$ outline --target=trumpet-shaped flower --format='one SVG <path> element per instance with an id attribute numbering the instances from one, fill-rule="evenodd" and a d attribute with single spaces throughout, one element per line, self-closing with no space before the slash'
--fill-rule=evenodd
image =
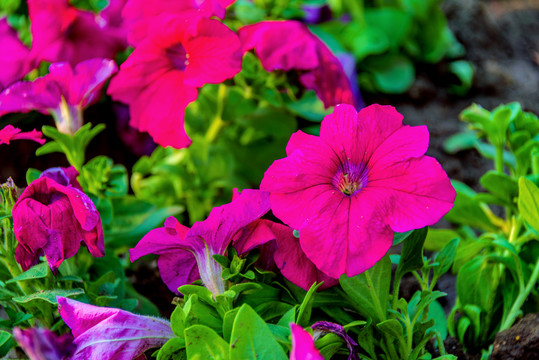
<path id="1" fill-rule="evenodd" d="M 251 223 L 257 220 L 269 211 L 268 194 L 257 190 L 246 189 L 230 203 L 214 208 L 206 220 L 194 224 L 191 229 L 181 225 L 174 217 L 169 217 L 165 222 L 165 227 L 152 230 L 139 242 L 135 248 L 129 251 L 131 262 L 145 255 L 152 254 L 159 255 L 158 266 L 162 279 L 172 292 L 176 292 L 179 286 L 189 283 L 200 278 L 206 287 L 215 295 L 223 293 L 225 288 L 221 275 L 222 267 L 212 259 L 214 254 L 224 255 L 228 246 L 236 235 Z"/>
<path id="2" fill-rule="evenodd" d="M 121 66 L 119 73 L 112 79 L 108 92 L 115 100 L 130 105 L 131 125 L 141 131 L 148 132 L 159 145 L 179 148 L 187 147 L 192 143 L 185 131 L 183 123 L 185 107 L 197 98 L 197 88 L 207 83 L 219 83 L 233 76 L 241 70 L 240 42 L 235 33 L 218 21 L 194 16 L 176 16 L 165 15 L 154 18 L 151 24 L 151 35 L 138 45 L 132 54 Z"/>
<path id="3" fill-rule="evenodd" d="M 305 330 L 299 325 L 292 323 L 290 325 L 291 331 L 292 345 L 292 349 L 290 355 L 290 360 L 324 360 L 323 356 L 320 354 L 319 350 L 315 347 L 313 337 Z"/>
<path id="4" fill-rule="evenodd" d="M 74 339 L 73 343 L 76 347 L 72 355 L 67 358 L 71 360 L 100 359 L 131 360 L 140 358 L 146 350 L 161 346 L 167 341 L 174 336 L 169 322 L 158 318 L 138 315 L 120 309 L 94 306 L 63 297 L 57 297 L 58 309 L 60 315 L 66 324 L 72 331 Z"/>
<path id="5" fill-rule="evenodd" d="M 35 65 L 33 60 L 30 56 L 30 51 L 19 39 L 15 30 L 10 27 L 5 17 L 0 20 L 0 43 L 2 47 L 2 51 L 0 53 L 0 67 L 3 71 L 0 71 L 0 91 L 13 83 L 22 79 Z"/>
<path id="6" fill-rule="evenodd" d="M 0 145 L 5 144 L 9 145 L 11 140 L 29 140 L 37 142 L 41 144 L 44 144 L 46 140 L 42 138 L 42 132 L 35 130 L 35 129 L 29 132 L 21 132 L 21 130 L 12 126 L 13 125 L 8 125 L 0 130 Z"/>
<path id="7" fill-rule="evenodd" d="M 98 57 L 107 58 L 114 58 L 116 54 L 126 48 L 126 40 L 117 29 L 109 27 L 106 21 L 91 12 L 78 9 L 70 5 L 68 0 L 28 0 L 28 8 L 31 25 L 31 31 L 33 40 L 31 51 L 38 61 L 57 62 L 68 62 L 73 66 L 82 61 Z"/>
<path id="8" fill-rule="evenodd" d="M 343 274 L 353 276 L 370 268 L 385 255 L 392 243 L 393 231 L 402 232 L 434 224 L 451 209 L 456 194 L 446 174 L 436 160 L 424 155 L 428 146 L 429 136 L 426 126 L 403 126 L 402 117 L 393 107 L 374 104 L 357 112 L 351 105 L 338 105 L 332 114 L 326 116 L 321 125 L 320 137 L 308 135 L 300 131 L 292 135 L 286 149 L 287 157 L 274 162 L 266 172 L 260 186 L 261 190 L 270 192 L 270 202 L 273 213 L 286 224 L 299 231 L 299 242 L 307 257 L 322 271 L 331 277 L 338 278 Z"/>
<path id="9" fill-rule="evenodd" d="M 50 65 L 48 74 L 31 82 L 24 81 L 15 83 L 0 93 L 0 115 L 13 112 L 26 112 L 34 110 L 44 113 L 50 113 L 55 119 L 58 129 L 63 132 L 72 134 L 82 126 L 82 110 L 99 99 L 101 89 L 109 77 L 117 71 L 117 66 L 114 61 L 106 59 L 92 59 L 80 63 L 73 69 L 69 63 L 55 63 Z"/>
<path id="10" fill-rule="evenodd" d="M 45 255 L 52 271 L 56 272 L 63 260 L 75 255 L 80 247 L 80 243 L 84 242 L 93 256 L 99 257 L 104 256 L 104 241 L 100 216 L 94 205 L 88 196 L 84 194 L 76 179 L 78 172 L 71 167 L 66 169 L 54 168 L 45 171 L 25 189 L 14 205 L 12 212 L 15 236 L 19 243 L 15 251 L 15 258 L 24 270 L 27 270 L 38 262 L 41 255 Z"/>
<path id="11" fill-rule="evenodd" d="M 350 83 L 339 61 L 322 41 L 312 34 L 305 24 L 295 21 L 266 21 L 242 27 L 238 31 L 244 52 L 254 49 L 255 54 L 259 57 L 264 68 L 268 71 L 280 70 L 287 71 L 295 70 L 299 72 L 299 79 L 305 88 L 314 90 L 318 96 L 323 102 L 326 108 L 342 103 L 356 105 Z"/>
<path id="12" fill-rule="evenodd" d="M 151 22 L 157 17 L 163 14 L 191 16 L 200 16 L 206 18 L 213 16 L 217 16 L 221 19 L 225 17 L 225 8 L 233 3 L 236 0 L 184 0 L 180 1 L 174 0 L 129 0 L 125 6 L 122 15 L 128 25 L 128 40 L 131 45 L 135 46 L 145 39 L 150 33 Z"/>

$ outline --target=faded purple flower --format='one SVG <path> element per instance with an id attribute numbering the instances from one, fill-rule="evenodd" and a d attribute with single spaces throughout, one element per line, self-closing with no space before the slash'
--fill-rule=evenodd
<path id="1" fill-rule="evenodd" d="M 97 257 L 104 256 L 104 240 L 100 216 L 93 203 L 83 191 L 76 179 L 78 172 L 71 167 L 66 169 L 58 168 L 50 169 L 44 172 L 25 189 L 15 204 L 12 211 L 15 236 L 19 243 L 15 251 L 15 258 L 25 271 L 39 262 L 39 256 L 45 255 L 51 269 L 55 273 L 64 259 L 74 256 L 80 247 L 80 243 L 84 242 L 91 254 Z"/>
<path id="2" fill-rule="evenodd" d="M 92 59 L 80 63 L 73 69 L 69 63 L 55 63 L 50 65 L 48 74 L 31 82 L 24 81 L 15 83 L 3 91 L 0 95 L 0 116 L 11 112 L 25 112 L 36 110 L 45 114 L 50 113 L 55 119 L 58 129 L 65 133 L 74 134 L 82 125 L 82 110 L 99 99 L 101 89 L 110 76 L 117 72 L 118 68 L 114 61 L 107 59 Z"/>
<path id="3" fill-rule="evenodd" d="M 33 328 L 27 329 L 13 328 L 13 335 L 15 339 L 28 356 L 30 360 L 62 360 L 66 357 L 69 357 L 75 349 L 75 345 L 73 343 L 73 337 L 71 333 L 67 333 L 59 336 L 48 329 L 42 328 Z"/>
<path id="4" fill-rule="evenodd" d="M 159 255 L 158 266 L 162 279 L 172 292 L 176 292 L 179 286 L 190 283 L 200 278 L 206 287 L 215 295 L 225 292 L 225 285 L 221 276 L 222 267 L 212 259 L 215 254 L 224 255 L 228 246 L 239 231 L 251 223 L 257 220 L 269 211 L 269 202 L 267 193 L 256 190 L 246 189 L 230 203 L 214 208 L 206 220 L 194 224 L 191 229 L 182 225 L 173 217 L 169 217 L 165 222 L 165 227 L 152 230 L 139 242 L 135 248 L 130 250 L 130 259 L 134 261 L 144 255 L 153 254 Z"/>
<path id="5" fill-rule="evenodd" d="M 359 360 L 358 353 L 358 343 L 351 338 L 346 332 L 343 326 L 338 324 L 325 321 L 320 321 L 315 323 L 311 327 L 315 332 L 314 337 L 316 338 L 318 333 L 332 333 L 337 335 L 343 339 L 346 344 L 349 351 L 349 355 L 348 360 Z"/>
<path id="6" fill-rule="evenodd" d="M 111 360 L 132 360 L 143 354 L 146 350 L 161 346 L 167 341 L 174 336 L 168 321 L 162 319 L 134 314 L 120 309 L 94 306 L 63 297 L 57 297 L 58 309 L 60 315 L 66 324 L 72 331 L 76 348 L 69 360 L 84 360 L 88 359 Z"/>

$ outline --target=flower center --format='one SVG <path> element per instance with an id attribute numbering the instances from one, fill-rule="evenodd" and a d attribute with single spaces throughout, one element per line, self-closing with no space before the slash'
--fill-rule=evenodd
<path id="1" fill-rule="evenodd" d="M 188 59 L 189 57 L 185 49 L 182 44 L 176 44 L 167 50 L 166 53 L 167 56 L 170 60 L 173 66 L 177 69 L 183 71 L 188 64 Z"/>
<path id="2" fill-rule="evenodd" d="M 338 167 L 337 171 L 332 180 L 332 183 L 338 191 L 339 190 L 342 194 L 349 196 L 353 195 L 359 191 L 367 185 L 368 179 L 367 175 L 368 171 L 367 167 L 363 164 L 355 164 L 350 162 L 345 162 Z"/>

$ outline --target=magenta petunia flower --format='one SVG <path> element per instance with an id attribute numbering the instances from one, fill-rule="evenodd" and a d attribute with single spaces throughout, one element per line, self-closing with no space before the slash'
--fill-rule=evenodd
<path id="1" fill-rule="evenodd" d="M 97 257 L 104 256 L 104 240 L 100 216 L 91 200 L 83 191 L 76 179 L 78 172 L 72 167 L 67 168 L 53 168 L 45 171 L 25 189 L 15 204 L 12 211 L 14 230 L 15 236 L 19 243 L 15 251 L 15 258 L 25 271 L 39 262 L 39 256 L 45 255 L 51 269 L 55 273 L 64 259 L 74 256 L 80 247 L 80 243 L 84 242 L 91 254 Z"/>
<path id="2" fill-rule="evenodd" d="M 402 232 L 434 224 L 452 208 L 456 194 L 446 174 L 435 159 L 424 155 L 428 146 L 429 136 L 426 126 L 403 126 L 402 117 L 393 107 L 374 104 L 358 112 L 350 105 L 338 105 L 332 114 L 326 116 L 321 125 L 320 137 L 309 135 L 299 131 L 292 135 L 286 149 L 287 157 L 274 162 L 266 172 L 260 186 L 261 190 L 270 192 L 270 200 L 273 213 L 286 224 L 299 231 L 299 242 L 307 257 L 322 271 L 331 277 L 338 278 L 343 274 L 353 276 L 370 268 L 385 255 L 393 241 L 393 231 Z"/>
<path id="3" fill-rule="evenodd" d="M 135 261 L 142 256 L 150 254 L 159 255 L 158 266 L 162 279 L 172 292 L 177 292 L 178 287 L 189 283 L 200 278 L 205 286 L 215 295 L 222 294 L 225 290 L 225 285 L 221 276 L 222 267 L 212 259 L 214 254 L 224 255 L 228 246 L 236 235 L 251 223 L 257 220 L 269 211 L 268 194 L 257 190 L 246 189 L 230 203 L 214 208 L 206 220 L 194 224 L 191 229 L 182 225 L 173 217 L 169 217 L 165 222 L 165 227 L 152 230 L 129 252 L 131 261 Z"/>
<path id="4" fill-rule="evenodd" d="M 279 224 L 265 219 L 261 219 L 254 222 L 245 227 L 235 237 L 233 241 L 233 245 L 239 254 L 243 254 L 255 248 L 260 248 L 260 257 L 256 265 L 261 268 L 267 270 L 272 270 L 276 266 L 288 280 L 307 291 L 315 282 L 319 283 L 324 282 L 318 290 L 323 290 L 336 285 L 338 281 L 329 277 L 319 270 L 316 267 L 306 256 L 300 247 L 298 239 L 293 234 L 293 229 L 285 225 Z"/>
<path id="5" fill-rule="evenodd" d="M 291 332 L 292 344 L 292 348 L 289 359 L 292 360 L 324 360 L 323 356 L 320 354 L 319 350 L 315 347 L 313 337 L 305 330 L 299 325 L 292 323 L 290 324 Z"/>
<path id="6" fill-rule="evenodd" d="M 125 6 L 122 14 L 128 27 L 128 40 L 131 45 L 135 46 L 145 39 L 150 33 L 151 22 L 157 17 L 164 14 L 190 16 L 209 18 L 212 16 L 216 16 L 222 19 L 225 17 L 226 7 L 235 2 L 235 0 L 184 0 L 180 1 L 174 0 L 129 0 Z"/>
<path id="7" fill-rule="evenodd" d="M 11 125 L 7 125 L 2 129 L 0 131 L 0 145 L 5 144 L 9 145 L 11 140 L 29 140 L 37 142 L 40 144 L 45 144 L 46 140 L 42 138 L 42 132 L 35 130 L 35 129 L 29 132 L 23 132 L 18 128 L 16 128 Z"/>
<path id="8" fill-rule="evenodd" d="M 0 42 L 2 49 L 0 53 L 0 70 L 0 91 L 15 82 L 20 80 L 31 70 L 35 67 L 35 62 L 30 56 L 30 51 L 19 39 L 16 31 L 8 25 L 6 18 L 0 18 Z"/>
<path id="9" fill-rule="evenodd" d="M 82 61 L 98 57 L 113 59 L 117 53 L 124 50 L 127 45 L 125 35 L 113 27 L 108 26 L 107 21 L 91 12 L 78 9 L 70 5 L 68 0 L 28 0 L 28 10 L 31 23 L 32 43 L 31 53 L 38 61 L 57 62 L 68 62 L 73 66 Z"/>
<path id="10" fill-rule="evenodd" d="M 187 147 L 192 143 L 185 131 L 183 123 L 185 107 L 197 98 L 197 88 L 207 83 L 220 83 L 234 76 L 241 68 L 240 42 L 236 34 L 223 24 L 216 20 L 190 16 L 164 16 L 153 18 L 151 36 L 139 44 L 127 60 L 123 63 L 117 76 L 112 79 L 108 92 L 113 99 L 130 105 L 131 125 L 141 131 L 148 132 L 159 145 L 180 148 Z"/>
<path id="11" fill-rule="evenodd" d="M 312 34 L 305 24 L 296 21 L 289 20 L 285 21 L 266 21 L 242 27 L 238 31 L 244 52 L 254 49 L 255 54 L 259 57 L 264 68 L 268 71 L 280 70 L 287 71 L 295 70 L 299 72 L 299 80 L 305 88 L 314 90 L 318 96 L 323 102 L 326 108 L 342 103 L 356 105 L 350 83 L 339 61 L 322 41 Z"/>
<path id="12" fill-rule="evenodd" d="M 174 336 L 168 321 L 162 319 L 134 314 L 120 309 L 94 306 L 63 297 L 57 297 L 58 309 L 60 315 L 66 324 L 72 331 L 74 338 L 73 344 L 77 347 L 68 359 L 73 360 L 98 359 L 105 359 L 126 360 L 139 359 L 147 350 L 161 346 Z"/>
<path id="13" fill-rule="evenodd" d="M 55 119 L 58 129 L 65 133 L 74 134 L 82 125 L 82 110 L 99 99 L 101 90 L 108 78 L 116 72 L 118 68 L 114 61 L 106 59 L 92 59 L 80 63 L 73 69 L 69 63 L 55 63 L 50 65 L 48 74 L 31 82 L 17 82 L 0 93 L 0 116 L 12 112 L 25 112 L 36 110 L 46 114 L 50 113 Z"/>
<path id="14" fill-rule="evenodd" d="M 27 329 L 13 328 L 13 335 L 15 339 L 28 356 L 30 360 L 62 360 L 71 355 L 75 349 L 73 342 L 73 336 L 69 333 L 58 335 L 48 329 L 42 328 L 31 328 Z"/>

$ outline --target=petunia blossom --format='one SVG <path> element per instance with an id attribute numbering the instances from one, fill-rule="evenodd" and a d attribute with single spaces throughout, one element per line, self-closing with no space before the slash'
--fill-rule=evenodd
<path id="1" fill-rule="evenodd" d="M 323 356 L 320 354 L 319 350 L 315 347 L 313 337 L 305 330 L 299 325 L 292 323 L 290 325 L 291 331 L 292 345 L 292 349 L 290 355 L 290 360 L 324 360 Z"/>
<path id="2" fill-rule="evenodd" d="M 34 129 L 29 132 L 23 132 L 18 128 L 16 128 L 11 125 L 7 125 L 2 129 L 0 129 L 0 145 L 5 144 L 9 145 L 11 140 L 29 140 L 37 142 L 40 144 L 45 144 L 46 140 L 42 138 L 42 132 L 38 131 Z"/>
<path id="3" fill-rule="evenodd" d="M 69 333 L 61 335 L 57 335 L 49 329 L 41 328 L 31 328 L 27 329 L 13 328 L 13 335 L 15 339 L 28 356 L 30 360 L 62 360 L 71 355 L 75 348 L 73 341 L 73 336 Z"/>
<path id="4" fill-rule="evenodd" d="M 294 70 L 299 72 L 299 80 L 305 88 L 313 90 L 323 102 L 326 108 L 342 103 L 356 105 L 350 83 L 339 61 L 322 41 L 312 34 L 306 25 L 292 20 L 285 21 L 266 21 L 242 27 L 238 31 L 244 52 L 254 49 L 255 54 L 259 57 L 265 70 L 270 71 L 278 70 L 289 71 Z"/>
<path id="5" fill-rule="evenodd" d="M 152 21 L 157 17 L 164 14 L 173 15 L 191 16 L 209 18 L 212 16 L 216 16 L 222 19 L 225 17 L 226 7 L 232 4 L 236 0 L 184 0 L 180 1 L 174 0 L 129 0 L 123 10 L 122 15 L 128 27 L 128 40 L 131 45 L 136 46 L 150 34 L 150 29 Z"/>
<path id="6" fill-rule="evenodd" d="M 230 203 L 212 209 L 207 219 L 196 223 L 190 229 L 182 225 L 173 217 L 169 217 L 165 222 L 165 227 L 152 230 L 129 252 L 131 261 L 134 261 L 144 255 L 153 254 L 159 255 L 158 262 L 159 271 L 162 279 L 172 292 L 176 292 L 179 286 L 190 283 L 200 278 L 205 286 L 215 295 L 225 292 L 225 285 L 221 276 L 222 267 L 212 259 L 214 254 L 224 255 L 228 246 L 236 235 L 245 227 L 257 220 L 269 211 L 268 194 L 257 190 L 246 189 Z"/>
<path id="7" fill-rule="evenodd" d="M 87 304 L 63 297 L 57 297 L 58 309 L 60 315 L 66 324 L 72 331 L 74 339 L 73 343 L 76 347 L 72 355 L 68 359 L 73 360 L 98 359 L 103 360 L 127 360 L 138 359 L 146 350 L 162 346 L 166 342 L 174 336 L 168 321 L 162 319 L 134 314 L 117 308 L 100 307 Z"/>
<path id="8" fill-rule="evenodd" d="M 80 248 L 80 243 L 84 242 L 91 254 L 96 257 L 104 256 L 104 240 L 100 216 L 91 200 L 83 191 L 76 179 L 78 172 L 72 167 L 69 168 L 54 168 L 44 171 L 39 178 L 33 181 L 20 196 L 14 206 L 12 212 L 15 236 L 19 243 L 15 251 L 15 259 L 25 271 L 39 262 L 39 256 L 45 255 L 51 269 L 55 273 L 64 259 L 74 256 Z"/>
<path id="9" fill-rule="evenodd" d="M 118 52 L 123 51 L 127 45 L 125 35 L 113 28 L 109 27 L 107 21 L 91 12 L 78 9 L 70 5 L 68 0 L 28 0 L 28 11 L 31 24 L 32 42 L 31 54 L 39 61 L 56 62 L 67 62 L 74 66 L 80 62 L 97 57 L 108 58 L 114 58 Z"/>
<path id="10" fill-rule="evenodd" d="M 113 99 L 130 105 L 131 125 L 141 131 L 148 132 L 159 145 L 180 148 L 186 147 L 192 144 L 184 129 L 184 113 L 186 106 L 197 98 L 198 93 L 197 89 L 207 83 L 220 83 L 236 75 L 241 70 L 241 60 L 240 43 L 236 34 L 219 21 L 195 16 L 180 16 L 165 15 L 154 18 L 151 24 L 150 36 L 140 43 L 129 57 L 121 66 L 119 73 L 112 80 L 108 90 Z"/>
<path id="11" fill-rule="evenodd" d="M 69 63 L 55 63 L 50 65 L 48 74 L 31 82 L 25 81 L 15 83 L 0 93 L 0 116 L 11 112 L 25 112 L 36 110 L 45 114 L 50 113 L 55 119 L 58 129 L 65 133 L 74 134 L 82 125 L 82 110 L 99 99 L 101 89 L 110 76 L 118 70 L 116 63 L 112 60 L 106 59 L 92 59 L 80 63 L 73 69 Z"/>
<path id="12" fill-rule="evenodd" d="M 16 31 L 12 28 L 9 25 L 6 18 L 0 18 L 0 42 L 2 49 L 0 53 L 0 70 L 0 91 L 15 82 L 20 80 L 31 70 L 35 67 L 35 62 L 30 56 L 30 49 L 25 46 L 19 39 Z"/>
<path id="13" fill-rule="evenodd" d="M 338 281 L 329 277 L 319 270 L 316 267 L 306 256 L 300 247 L 298 239 L 294 236 L 293 231 L 290 227 L 264 219 L 253 222 L 241 230 L 233 239 L 233 245 L 239 254 L 243 254 L 255 248 L 260 248 L 260 257 L 255 265 L 266 270 L 272 270 L 272 266 L 276 266 L 281 272 L 283 276 L 296 285 L 307 291 L 316 282 L 318 283 L 323 282 L 319 289 L 320 291 L 336 285 Z"/>
<path id="14" fill-rule="evenodd" d="M 428 147 L 429 135 L 426 126 L 403 126 L 402 117 L 392 106 L 382 106 L 375 104 L 363 109 L 358 113 L 351 105 L 340 105 L 321 122 L 320 137 L 309 135 L 299 131 L 292 135 L 286 149 L 287 157 L 274 162 L 265 173 L 260 189 L 270 193 L 270 200 L 273 213 L 286 224 L 299 231 L 299 240 L 301 248 L 316 267 L 331 277 L 338 278 L 343 274 L 354 276 L 370 268 L 385 255 L 392 243 L 394 231 L 403 232 L 434 224 L 452 208 L 456 194 L 447 175 L 435 159 L 424 155 Z"/>

